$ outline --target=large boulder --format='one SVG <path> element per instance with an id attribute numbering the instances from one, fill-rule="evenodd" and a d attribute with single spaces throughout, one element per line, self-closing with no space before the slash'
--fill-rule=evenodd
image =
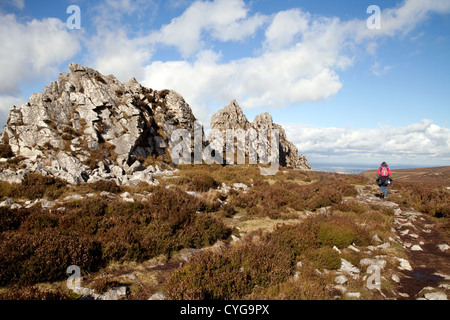
<path id="1" fill-rule="evenodd" d="M 20 108 L 12 107 L 3 134 L 3 143 L 9 144 L 14 154 L 26 158 L 27 168 L 36 167 L 37 162 L 39 169 L 73 183 L 89 180 L 93 172 L 101 166 L 116 167 L 115 171 L 126 171 L 137 161 L 145 162 L 148 157 L 158 158 L 171 165 L 170 153 L 166 149 L 171 147 L 170 137 L 174 129 L 181 128 L 193 131 L 195 118 L 190 107 L 179 94 L 171 90 L 156 91 L 142 86 L 133 78 L 128 83 L 121 83 L 112 75 L 104 76 L 97 71 L 71 62 L 69 66 L 71 73 L 61 73 L 59 79 L 53 82 L 41 93 L 33 94 L 28 102 Z M 142 166 L 135 169 L 132 173 L 145 170 Z"/>

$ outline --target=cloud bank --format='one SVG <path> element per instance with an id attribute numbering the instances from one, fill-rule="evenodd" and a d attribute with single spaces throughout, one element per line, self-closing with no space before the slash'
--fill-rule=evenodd
<path id="1" fill-rule="evenodd" d="M 395 127 L 383 126 L 373 129 L 356 129 L 334 128 L 304 127 L 294 124 L 282 124 L 288 136 L 302 153 L 312 157 L 317 161 L 325 161 L 330 157 L 341 157 L 353 161 L 368 163 L 377 159 L 392 159 L 398 161 L 406 159 L 411 162 L 421 161 L 423 165 L 438 163 L 450 163 L 450 129 L 438 126 L 431 120 L 426 119 L 419 123 L 410 125 L 406 127 Z"/>
<path id="2" fill-rule="evenodd" d="M 325 100 L 337 94 L 343 86 L 338 72 L 354 66 L 356 55 L 363 50 L 375 55 L 379 39 L 407 34 L 435 13 L 450 13 L 450 4 L 449 0 L 406 0 L 398 7 L 382 10 L 382 26 L 380 30 L 369 30 L 364 19 L 343 21 L 339 18 L 313 15 L 298 8 L 277 12 L 271 15 L 251 12 L 251 7 L 242 0 L 231 0 L 195 1 L 188 6 L 184 12 L 156 30 L 143 30 L 132 32 L 130 22 L 124 18 L 136 17 L 138 21 L 143 13 L 149 14 L 159 8 L 155 1 L 135 0 L 104 0 L 91 8 L 96 14 L 92 22 L 96 26 L 93 34 L 84 35 L 68 32 L 64 22 L 51 18 L 23 23 L 19 22 L 14 15 L 0 15 L 0 67 L 3 72 L 0 76 L 0 94 L 17 96 L 22 81 L 47 74 L 78 53 L 83 43 L 86 50 L 84 63 L 106 74 L 114 74 L 122 81 L 127 81 L 132 77 L 153 88 L 173 88 L 185 97 L 197 111 L 207 110 L 211 103 L 223 105 L 233 98 L 237 99 L 244 108 L 282 108 L 288 105 Z M 257 38 L 260 43 L 259 49 L 242 57 L 226 58 L 218 48 L 225 43 L 234 46 L 240 51 L 246 40 Z M 156 53 L 167 48 L 177 50 L 181 58 L 161 61 L 153 58 Z M 381 66 L 376 63 L 372 67 L 374 74 L 380 75 L 389 70 L 390 66 Z M 25 2 L 15 0 L 15 4 L 22 9 Z"/>
<path id="3" fill-rule="evenodd" d="M 288 105 L 325 100 L 337 94 L 343 85 L 339 77 L 339 72 L 353 66 L 357 55 L 364 49 L 368 54 L 375 55 L 379 39 L 407 34 L 435 13 L 450 13 L 450 2 L 445 0 L 432 0 L 428 1 L 408 0 L 398 7 L 384 10 L 382 14 L 382 28 L 378 30 L 368 30 L 366 20 L 342 21 L 338 18 L 331 18 L 312 15 L 299 9 L 281 11 L 271 16 L 259 14 L 251 15 L 250 10 L 242 0 L 216 0 L 211 2 L 196 1 L 183 14 L 150 35 L 147 40 L 152 47 L 171 46 L 178 50 L 185 59 L 173 61 L 152 61 L 144 66 L 144 83 L 150 86 L 160 88 L 175 88 L 200 110 L 204 110 L 211 101 L 223 106 L 232 98 L 237 99 L 244 108 L 282 108 Z M 260 49 L 251 56 L 227 60 L 212 45 L 208 47 L 203 40 L 212 38 L 212 40 L 236 43 L 246 38 L 258 36 L 261 32 L 263 36 Z M 372 68 L 374 75 L 381 76 L 393 66 L 380 66 L 377 61 Z"/>
<path id="4" fill-rule="evenodd" d="M 17 98 L 20 94 L 20 86 L 38 77 L 45 77 L 58 71 L 59 65 L 74 56 L 80 49 L 80 41 L 74 33 L 67 32 L 66 23 L 56 18 L 49 18 L 41 20 L 35 20 L 25 23 L 18 21 L 15 15 L 9 14 L 5 15 L 0 12 L 0 95 L 2 98 L 9 97 L 8 99 Z M 6 106 L 2 104 L 1 109 L 5 110 Z"/>

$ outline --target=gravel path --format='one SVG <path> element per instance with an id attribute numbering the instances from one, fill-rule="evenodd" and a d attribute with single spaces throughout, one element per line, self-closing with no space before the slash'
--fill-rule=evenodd
<path id="1" fill-rule="evenodd" d="M 396 236 L 395 240 L 403 246 L 408 258 L 400 261 L 401 276 L 399 285 L 399 299 L 414 299 L 447 300 L 450 295 L 450 247 L 442 233 L 442 231 L 433 218 L 425 214 L 412 210 L 402 210 L 399 205 L 386 199 L 380 199 L 373 191 L 363 187 L 358 187 L 358 191 L 359 195 L 356 200 L 366 203 L 381 205 L 394 209 L 395 214 L 393 226 Z"/>

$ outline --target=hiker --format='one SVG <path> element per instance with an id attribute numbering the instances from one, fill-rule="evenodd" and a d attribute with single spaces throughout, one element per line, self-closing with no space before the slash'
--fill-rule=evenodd
<path id="1" fill-rule="evenodd" d="M 381 192 L 380 196 L 382 199 L 387 198 L 388 192 L 388 187 L 391 183 L 392 180 L 390 176 L 391 176 L 391 171 L 388 166 L 386 162 L 383 162 L 379 168 L 377 172 L 378 176 L 377 182 L 380 187 L 380 192 Z"/>

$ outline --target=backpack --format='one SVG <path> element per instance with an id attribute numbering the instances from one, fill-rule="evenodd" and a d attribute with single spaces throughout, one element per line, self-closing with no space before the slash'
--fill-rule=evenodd
<path id="1" fill-rule="evenodd" d="M 389 172 L 387 167 L 381 167 L 381 176 L 385 177 L 389 176 Z"/>

